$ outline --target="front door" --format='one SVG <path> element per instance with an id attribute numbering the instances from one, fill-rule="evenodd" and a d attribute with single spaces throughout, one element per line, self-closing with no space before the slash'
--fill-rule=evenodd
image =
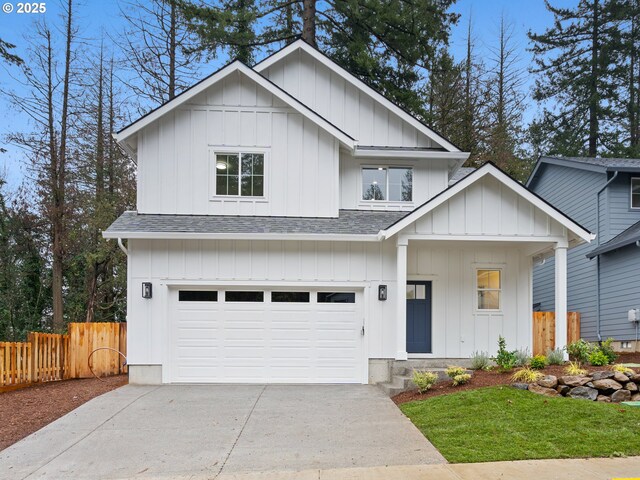
<path id="1" fill-rule="evenodd" d="M 407 323 L 406 330 L 407 340 L 406 345 L 408 353 L 432 353 L 431 311 L 431 301 L 432 285 L 430 281 L 407 281 L 406 300 L 407 304 L 406 307 Z"/>

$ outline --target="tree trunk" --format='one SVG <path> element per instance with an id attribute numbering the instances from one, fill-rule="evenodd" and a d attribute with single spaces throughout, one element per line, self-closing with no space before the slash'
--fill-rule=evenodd
<path id="1" fill-rule="evenodd" d="M 303 0 L 303 7 L 302 18 L 303 22 L 302 39 L 314 47 L 317 46 L 316 37 L 316 0 Z"/>
<path id="2" fill-rule="evenodd" d="M 598 118 L 599 109 L 598 86 L 598 81 L 599 71 L 598 67 L 599 45 L 599 0 L 594 0 L 593 11 L 592 42 L 591 67 L 590 95 L 589 108 L 589 133 L 588 152 L 589 156 L 597 156 L 597 145 L 599 125 Z"/>

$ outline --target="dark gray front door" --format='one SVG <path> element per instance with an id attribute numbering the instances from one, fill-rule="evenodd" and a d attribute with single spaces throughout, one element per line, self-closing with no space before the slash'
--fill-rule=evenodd
<path id="1" fill-rule="evenodd" d="M 428 281 L 407 281 L 406 307 L 407 323 L 406 331 L 407 339 L 407 353 L 432 353 L 431 311 L 431 302 L 432 284 Z"/>

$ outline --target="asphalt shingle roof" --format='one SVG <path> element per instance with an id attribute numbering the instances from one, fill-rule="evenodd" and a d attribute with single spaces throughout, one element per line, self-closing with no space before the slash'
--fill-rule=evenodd
<path id="1" fill-rule="evenodd" d="M 588 253 L 587 258 L 593 258 L 597 256 L 632 244 L 640 240 L 640 221 L 622 232 L 607 242 Z"/>
<path id="2" fill-rule="evenodd" d="M 460 167 L 454 174 L 450 179 L 448 183 L 449 187 L 453 185 L 467 176 L 475 171 L 476 169 L 472 167 Z"/>
<path id="3" fill-rule="evenodd" d="M 254 216 L 173 215 L 157 214 L 141 214 L 131 211 L 124 213 L 104 232 L 108 234 L 129 233 L 234 233 L 314 234 L 322 234 L 373 235 L 410 213 L 397 211 L 370 211 L 340 210 L 338 218 L 280 217 Z"/>
<path id="4" fill-rule="evenodd" d="M 547 158 L 557 158 L 560 160 L 565 160 L 580 163 L 598 166 L 600 167 L 616 169 L 617 168 L 636 168 L 640 169 L 640 159 L 620 158 L 604 158 L 582 157 L 544 157 Z"/>

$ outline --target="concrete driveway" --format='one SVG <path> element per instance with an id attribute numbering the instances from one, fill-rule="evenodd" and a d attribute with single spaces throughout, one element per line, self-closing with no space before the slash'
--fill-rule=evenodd
<path id="1" fill-rule="evenodd" d="M 0 476 L 4 479 L 49 479 L 182 478 L 186 479 L 215 478 L 221 474 L 257 472 L 444 463 L 444 458 L 376 387 L 360 385 L 275 386 L 241 385 L 201 385 L 149 387 L 128 385 L 95 399 L 0 453 Z"/>

